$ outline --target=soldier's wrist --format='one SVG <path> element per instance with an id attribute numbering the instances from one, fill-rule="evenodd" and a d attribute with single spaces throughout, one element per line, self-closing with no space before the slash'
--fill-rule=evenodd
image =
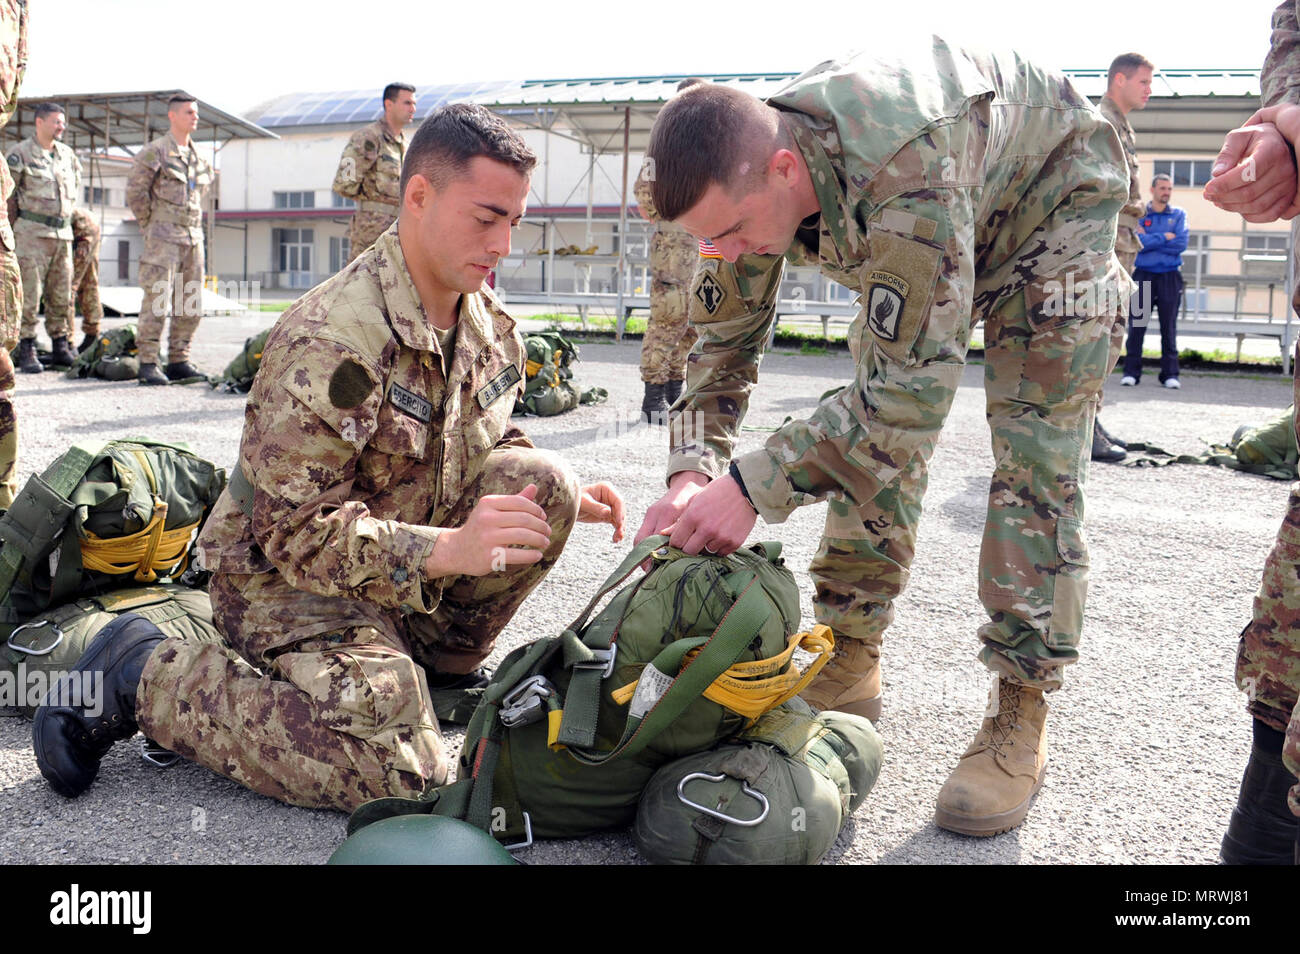
<path id="1" fill-rule="evenodd" d="M 757 515 L 758 511 L 746 486 L 743 478 L 735 461 L 733 459 L 728 466 L 728 474 L 736 484 L 741 492 L 745 500 Z"/>

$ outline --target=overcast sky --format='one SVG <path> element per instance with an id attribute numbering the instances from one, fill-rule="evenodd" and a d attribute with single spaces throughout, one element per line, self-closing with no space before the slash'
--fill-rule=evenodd
<path id="1" fill-rule="evenodd" d="M 914 0 L 894 3 L 870 0 L 736 4 L 695 0 L 652 2 L 521 0 L 347 3 L 273 0 L 217 0 L 208 4 L 162 0 L 33 0 L 25 96 L 182 87 L 219 107 L 238 113 L 285 92 L 377 88 L 396 78 L 421 85 L 479 80 L 723 72 L 799 71 L 847 49 L 886 48 L 898 30 L 935 30 L 967 45 L 1015 48 L 1044 65 L 1062 68 L 1104 68 L 1117 52 L 1136 50 L 1166 68 L 1258 68 L 1268 47 L 1270 15 L 1278 0 L 1173 1 L 1093 0 L 1067 4 L 1043 0 Z"/>

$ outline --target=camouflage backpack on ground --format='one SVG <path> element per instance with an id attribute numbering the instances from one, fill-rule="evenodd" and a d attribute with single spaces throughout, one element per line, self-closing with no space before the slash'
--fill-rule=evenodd
<path id="1" fill-rule="evenodd" d="M 66 373 L 67 377 L 77 379 L 93 377 L 116 381 L 136 379 L 139 368 L 136 343 L 136 329 L 134 324 L 127 325 L 101 332 L 91 346 L 79 354 L 77 359 Z"/>
<path id="2" fill-rule="evenodd" d="M 18 624 L 51 607 L 127 585 L 174 580 L 187 570 L 194 538 L 225 485 L 225 471 L 192 453 L 187 446 L 133 438 L 73 447 L 23 486 L 10 509 L 0 516 L 0 617 Z"/>
<path id="3" fill-rule="evenodd" d="M 607 399 L 609 392 L 596 386 L 581 393 L 572 381 L 573 375 L 572 366 L 578 359 L 580 349 L 558 332 L 548 331 L 527 335 L 524 339 L 527 354 L 525 391 L 515 407 L 514 413 L 550 416 L 566 412 L 582 404 L 598 404 Z"/>
<path id="4" fill-rule="evenodd" d="M 818 626 L 813 634 L 796 632 L 800 610 L 797 584 L 780 559 L 780 544 L 765 542 L 726 556 L 688 556 L 670 548 L 662 535 L 637 545 L 568 629 L 514 650 L 499 666 L 469 724 L 461 755 L 458 782 L 427 792 L 422 799 L 382 798 L 359 807 L 349 821 L 349 834 L 381 818 L 402 814 L 439 814 L 463 819 L 503 839 L 574 836 L 630 824 L 643 788 L 660 765 L 737 735 L 763 714 L 793 698 L 826 662 L 834 644 L 828 629 Z M 818 654 L 802 675 L 791 661 L 799 647 Z M 635 581 L 627 582 L 647 559 L 652 567 Z M 613 598 L 593 617 L 596 605 L 608 595 Z"/>
<path id="5" fill-rule="evenodd" d="M 11 629 L 0 652 L 0 689 L 12 685 L 15 694 L 0 691 L 0 704 L 14 705 L 30 718 L 44 693 L 56 683 L 59 675 L 71 669 L 100 630 L 120 614 L 135 611 L 159 627 L 166 635 L 214 642 L 220 638 L 213 624 L 208 591 L 175 584 L 160 584 L 151 586 L 125 588 L 82 599 L 40 612 L 34 619 Z M 87 693 L 93 688 L 73 683 L 72 690 Z"/>
<path id="6" fill-rule="evenodd" d="M 208 378 L 211 387 L 232 393 L 245 393 L 250 390 L 256 373 L 259 368 L 266 342 L 272 329 L 268 328 L 257 335 L 246 339 L 241 353 L 232 360 L 221 375 Z"/>

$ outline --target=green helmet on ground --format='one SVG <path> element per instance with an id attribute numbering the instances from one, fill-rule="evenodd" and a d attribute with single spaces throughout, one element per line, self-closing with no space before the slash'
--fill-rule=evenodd
<path id="1" fill-rule="evenodd" d="M 355 832 L 333 853 L 327 863 L 333 865 L 508 865 L 517 863 L 511 856 L 490 834 L 463 821 L 436 815 L 404 815 L 387 818 L 371 824 Z"/>

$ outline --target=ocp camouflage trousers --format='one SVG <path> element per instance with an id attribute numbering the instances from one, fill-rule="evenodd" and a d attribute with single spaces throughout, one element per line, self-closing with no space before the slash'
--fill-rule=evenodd
<path id="1" fill-rule="evenodd" d="M 52 338 L 67 335 L 71 326 L 72 310 L 71 287 L 72 265 L 71 242 L 65 239 L 39 237 L 22 235 L 18 257 L 23 291 L 22 320 L 20 337 L 24 339 L 34 338 L 39 330 L 38 311 L 44 298 L 46 332 Z"/>
<path id="2" fill-rule="evenodd" d="M 10 351 L 17 343 L 17 335 L 23 302 L 23 290 L 18 264 L 14 253 L 0 245 L 0 353 L 0 509 L 9 509 L 18 491 L 16 468 L 18 445 L 15 399 L 15 371 Z"/>
<path id="3" fill-rule="evenodd" d="M 257 792 L 295 805 L 350 811 L 366 800 L 387 796 L 415 796 L 446 781 L 450 761 L 430 701 L 425 667 L 451 673 L 471 672 L 491 651 L 496 637 L 560 555 L 577 515 L 579 487 L 564 461 L 545 450 L 510 448 L 492 452 L 480 478 L 467 490 L 447 523 L 461 525 L 481 495 L 519 492 L 521 475 L 538 486 L 538 499 L 552 528 L 551 543 L 541 561 L 478 577 L 458 577 L 446 580 L 440 604 L 430 616 L 402 614 L 358 601 L 293 590 L 275 571 L 251 576 L 216 573 L 211 583 L 214 619 L 226 642 L 203 644 L 168 638 L 155 650 L 144 670 L 136 703 L 140 728 L 158 743 Z"/>
<path id="4" fill-rule="evenodd" d="M 650 384 L 663 384 L 671 380 L 685 380 L 687 357 L 698 336 L 696 330 L 687 322 L 689 289 L 682 285 L 671 285 L 652 278 L 650 301 L 650 317 L 642 343 L 640 368 L 642 382 Z"/>
<path id="5" fill-rule="evenodd" d="M 146 234 L 139 266 L 139 279 L 143 295 L 136 335 L 139 363 L 158 363 L 164 325 L 170 315 L 167 359 L 170 364 L 188 360 L 192 340 L 202 317 L 202 293 L 204 266 L 204 251 L 202 245 L 185 245 L 155 239 Z"/>

